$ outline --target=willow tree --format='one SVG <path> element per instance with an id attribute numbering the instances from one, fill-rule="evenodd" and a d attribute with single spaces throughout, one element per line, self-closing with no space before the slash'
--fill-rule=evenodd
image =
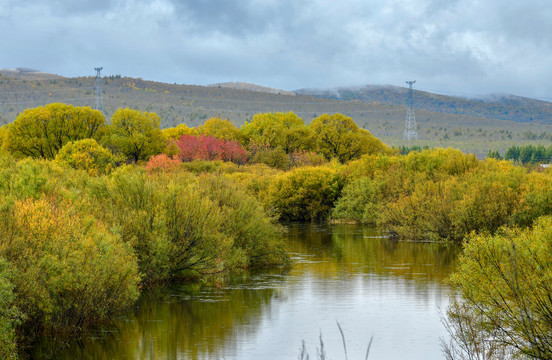
<path id="1" fill-rule="evenodd" d="M 391 153 L 390 148 L 375 137 L 367 130 L 360 129 L 352 119 L 342 114 L 324 114 L 312 120 L 309 126 L 314 136 L 318 150 L 327 158 L 337 158 L 341 163 L 351 160 L 356 159 L 365 154 L 386 153 Z"/>
<path id="2" fill-rule="evenodd" d="M 106 120 L 102 113 L 89 107 L 81 107 L 60 103 L 53 103 L 48 105 L 24 110 L 8 128 L 5 147 L 14 154 L 22 156 L 28 156 L 38 158 L 53 159 L 61 148 L 68 142 L 89 138 L 98 138 L 101 134 L 106 125 Z"/>
<path id="3" fill-rule="evenodd" d="M 244 136 L 246 145 L 250 146 L 267 146 L 271 148 L 280 148 L 288 154 L 298 150 L 310 150 L 312 134 L 301 118 L 300 118 L 292 112 L 286 113 L 265 113 L 257 114 L 252 118 L 250 122 L 245 122 L 241 129 L 242 135 Z"/>
<path id="4" fill-rule="evenodd" d="M 107 135 L 104 139 L 104 144 L 114 152 L 123 154 L 129 161 L 136 162 L 140 160 L 147 160 L 150 156 L 160 154 L 166 145 L 166 138 L 160 130 L 160 117 L 156 114 L 152 112 L 143 112 L 136 110 L 126 108 L 124 109 L 118 109 L 113 115 L 107 130 Z"/>
<path id="5" fill-rule="evenodd" d="M 222 119 L 219 117 L 208 119 L 202 126 L 198 126 L 197 130 L 198 134 L 205 135 L 210 135 L 218 139 L 225 140 L 229 140 L 234 141 L 241 142 L 242 138 L 240 131 L 230 120 L 226 119 Z"/>

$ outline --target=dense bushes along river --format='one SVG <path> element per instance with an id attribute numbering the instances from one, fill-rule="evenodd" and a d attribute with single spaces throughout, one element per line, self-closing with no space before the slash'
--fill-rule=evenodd
<path id="1" fill-rule="evenodd" d="M 253 197 L 245 193 L 243 188 L 214 174 L 194 175 L 184 169 L 170 173 L 147 175 L 143 167 L 123 166 L 109 175 L 91 177 L 86 172 L 63 168 L 53 162 L 29 159 L 17 161 L 5 153 L 0 158 L 0 303 L 1 348 L 4 356 L 12 352 L 14 333 L 21 339 L 31 339 L 46 332 L 62 335 L 78 332 L 95 325 L 132 304 L 138 297 L 140 287 L 181 278 L 196 279 L 238 268 L 254 268 L 286 264 L 287 259 L 280 240 L 280 228 Z"/>
<path id="2" fill-rule="evenodd" d="M 59 336 L 77 333 L 102 322 L 136 301 L 141 287 L 178 280 L 204 279 L 232 270 L 286 265 L 288 260 L 277 221 L 347 221 L 375 224 L 406 240 L 459 241 L 465 238 L 501 240 L 491 236 L 505 227 L 531 227 L 537 218 L 552 213 L 552 171 L 537 168 L 533 171 L 491 158 L 484 161 L 452 149 L 437 149 L 398 155 L 343 115 L 322 115 L 307 126 L 293 114 L 259 114 L 239 129 L 222 119 L 211 119 L 196 130 L 182 126 L 160 132 L 157 115 L 125 109 L 115 114 L 110 126 L 92 109 L 74 109 L 58 105 L 23 113 L 10 127 L 0 129 L 0 258 L 0 356 L 12 357 L 17 342 L 21 346 L 45 332 Z M 538 265 L 549 275 L 551 265 L 545 263 Z M 36 128 L 36 119 L 49 126 Z M 542 218 L 539 223 L 541 228 L 550 218 Z"/>

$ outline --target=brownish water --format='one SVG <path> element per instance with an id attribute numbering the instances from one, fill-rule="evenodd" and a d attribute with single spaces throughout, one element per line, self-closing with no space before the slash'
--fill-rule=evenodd
<path id="1" fill-rule="evenodd" d="M 133 311 L 115 321 L 108 331 L 88 335 L 86 339 L 62 345 L 45 342 L 38 347 L 34 357 L 40 359 L 296 359 L 303 338 L 312 360 L 315 358 L 321 332 L 328 358 L 344 359 L 343 345 L 336 322 L 340 323 L 345 334 L 349 359 L 364 359 L 370 336 L 374 337 L 369 359 L 442 359 L 438 338 L 447 334 L 440 322 L 440 309 L 445 310 L 451 292 L 445 281 L 455 265 L 460 248 L 451 245 L 396 242 L 383 237 L 376 229 L 352 225 L 291 225 L 285 238 L 295 263 L 290 270 L 240 275 L 219 284 L 177 286 L 167 290 L 156 290 L 144 293 Z M 94 335 L 100 339 L 91 340 Z"/>

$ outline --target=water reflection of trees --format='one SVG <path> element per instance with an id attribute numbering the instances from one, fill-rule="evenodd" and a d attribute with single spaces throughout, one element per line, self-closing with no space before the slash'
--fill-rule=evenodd
<path id="1" fill-rule="evenodd" d="M 295 253 L 312 255 L 316 258 L 315 262 L 299 263 L 295 265 L 295 271 L 306 268 L 322 276 L 335 276 L 346 273 L 352 274 L 363 273 L 370 273 L 378 275 L 395 275 L 407 279 L 444 282 L 454 268 L 461 249 L 457 244 L 401 242 L 385 238 L 381 232 L 376 229 L 363 226 L 346 224 L 327 225 L 293 224 L 288 226 L 287 238 L 290 250 Z"/>
<path id="2" fill-rule="evenodd" d="M 254 336 L 262 315 L 266 313 L 266 308 L 278 294 L 276 288 L 265 286 L 255 279 L 241 280 L 224 287 L 195 285 L 163 290 L 159 289 L 146 292 L 142 295 L 134 310 L 125 317 L 114 321 L 109 331 L 102 340 L 90 338 L 72 343 L 67 350 L 56 354 L 56 359 L 157 359 L 164 358 L 216 359 L 236 352 L 238 338 Z M 43 354 L 52 353 L 52 347 L 59 347 L 59 344 L 44 344 L 39 352 Z M 37 359 L 51 358 L 45 355 L 34 354 Z M 254 286 L 243 286 L 244 281 Z"/>

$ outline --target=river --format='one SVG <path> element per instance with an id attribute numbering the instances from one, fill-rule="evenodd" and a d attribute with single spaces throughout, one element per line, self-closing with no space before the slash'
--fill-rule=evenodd
<path id="1" fill-rule="evenodd" d="M 445 310 L 452 292 L 445 281 L 455 266 L 461 248 L 450 244 L 399 242 L 387 238 L 375 229 L 365 226 L 341 225 L 289 225 L 286 234 L 286 242 L 293 261 L 292 269 L 257 273 L 245 273 L 208 285 L 188 285 L 147 291 L 143 294 L 133 310 L 114 321 L 112 325 L 100 332 L 92 333 L 81 339 L 62 344 L 45 341 L 36 347 L 33 357 L 37 359 L 207 359 L 298 359 L 303 339 L 311 360 L 316 358 L 321 336 L 327 357 L 336 360 L 345 358 L 343 344 L 337 321 L 343 330 L 349 359 L 364 359 L 368 345 L 373 337 L 369 359 L 390 360 L 442 359 L 440 338 L 448 336 L 440 320 L 440 312 Z"/>

